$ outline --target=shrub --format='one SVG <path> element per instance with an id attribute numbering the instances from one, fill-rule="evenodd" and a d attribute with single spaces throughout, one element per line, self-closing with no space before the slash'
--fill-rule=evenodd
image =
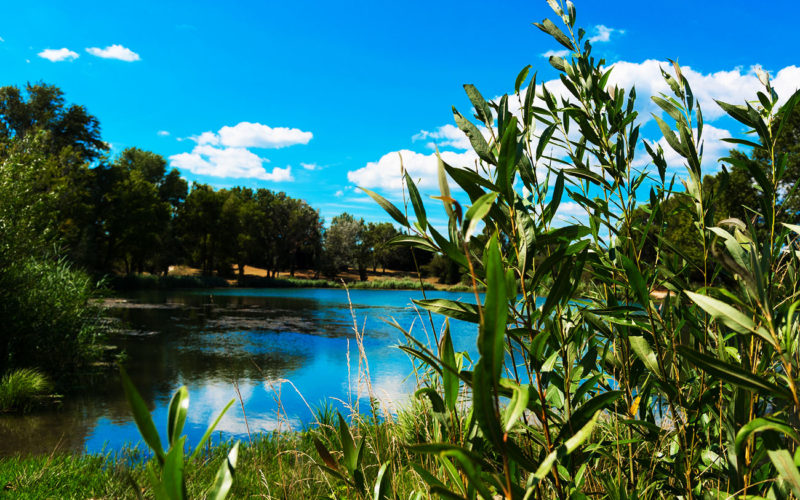
<path id="1" fill-rule="evenodd" d="M 38 398 L 49 393 L 53 389 L 53 385 L 46 375 L 34 369 L 17 369 L 5 374 L 0 381 L 0 411 L 26 411 L 30 409 Z"/>
<path id="2" fill-rule="evenodd" d="M 734 155 L 722 161 L 747 170 L 759 187 L 758 213 L 750 220 L 714 218 L 720 191 L 705 192 L 702 185 L 703 122 L 701 108 L 677 62 L 662 71 L 669 93 L 652 98 L 665 115 L 654 115 L 665 141 L 641 142 L 634 92 L 608 84 L 612 69 L 594 56 L 585 31 L 577 28 L 573 3 L 548 0 L 563 28 L 548 20 L 535 24 L 569 53 L 548 59 L 560 75 L 563 91 L 557 96 L 524 68 L 516 80 L 514 95 L 486 101 L 474 86 L 465 85 L 478 124 L 454 109 L 455 122 L 469 139 L 480 165 L 459 169 L 439 159 L 440 199 L 449 218 L 446 236 L 426 222 L 426 208 L 410 175 L 403 174 L 416 221 L 376 193 L 366 190 L 409 234 L 397 243 L 439 252 L 470 276 L 472 287 L 486 286 L 485 297 L 475 306 L 442 299 L 415 301 L 429 311 L 478 325 L 477 362 L 464 366 L 446 328 L 431 350 L 404 331 L 409 344 L 402 346 L 431 376 L 417 394 L 427 399 L 442 426 L 424 443 L 410 447 L 419 457 L 411 466 L 428 484 L 429 494 L 445 498 L 582 498 L 604 494 L 611 498 L 779 498 L 800 497 L 800 379 L 800 252 L 794 251 L 800 225 L 781 224 L 776 207 L 785 195 L 788 158 L 776 148 L 800 93 L 781 101 L 766 73 L 758 72 L 763 87 L 751 102 L 717 105 L 748 129 L 749 139 L 730 141 L 753 149 L 760 162 L 743 162 Z M 680 202 L 691 220 L 686 235 L 700 254 L 686 257 L 665 235 L 665 221 L 676 192 L 662 142 L 680 158 L 685 193 Z M 555 217 L 563 198 L 585 209 L 586 216 L 566 224 Z M 449 182 L 455 182 L 469 197 L 471 206 L 465 210 L 450 195 Z M 472 241 L 477 227 L 486 227 L 490 237 L 478 253 Z M 636 193 L 649 186 L 648 204 L 640 204 Z M 662 300 L 652 297 L 656 290 L 668 291 Z M 342 438 L 345 455 L 352 444 Z M 645 260 L 642 247 L 654 249 Z M 696 274 L 699 285 L 686 279 Z"/>

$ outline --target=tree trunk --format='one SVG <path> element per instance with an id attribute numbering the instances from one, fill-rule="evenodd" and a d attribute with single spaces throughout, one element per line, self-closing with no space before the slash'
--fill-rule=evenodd
<path id="1" fill-rule="evenodd" d="M 367 273 L 367 267 L 360 263 L 358 265 L 358 269 L 360 281 L 366 281 L 368 280 Z"/>

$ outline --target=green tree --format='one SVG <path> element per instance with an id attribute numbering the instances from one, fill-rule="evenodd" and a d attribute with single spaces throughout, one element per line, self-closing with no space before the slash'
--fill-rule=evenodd
<path id="1" fill-rule="evenodd" d="M 104 248 L 105 260 L 98 266 L 105 271 L 113 271 L 117 263 L 121 261 L 126 273 L 148 270 L 152 272 L 166 272 L 170 264 L 175 263 L 178 257 L 175 247 L 174 219 L 187 193 L 187 184 L 175 169 L 167 173 L 166 162 L 162 156 L 136 148 L 127 148 L 111 165 L 102 165 L 93 169 L 95 180 L 95 223 L 99 240 L 98 247 Z"/>
<path id="2" fill-rule="evenodd" d="M 100 330 L 97 324 L 97 310 L 89 302 L 94 290 L 93 282 L 84 274 L 73 269 L 68 262 L 57 256 L 60 243 L 57 217 L 53 209 L 55 199 L 39 188 L 40 172 L 48 160 L 42 152 L 41 134 L 22 138 L 12 138 L 6 144 L 6 155 L 0 159 L 0 323 L 0 375 L 9 368 L 38 367 L 56 377 L 64 375 L 96 358 Z"/>
<path id="3" fill-rule="evenodd" d="M 392 253 L 397 250 L 389 246 L 389 241 L 401 233 L 390 223 L 386 222 L 382 223 L 373 223 L 371 222 L 367 224 L 364 234 L 365 243 L 370 251 L 370 261 L 373 269 L 373 273 L 377 272 L 378 265 L 382 266 L 382 273 L 386 271 L 387 265 Z"/>
<path id="4" fill-rule="evenodd" d="M 357 268 L 361 281 L 366 281 L 367 277 L 366 273 L 369 254 L 369 248 L 365 240 L 366 226 L 362 218 L 357 220 L 351 215 L 346 212 L 333 218 L 329 227 L 325 233 L 324 241 L 325 249 L 325 272 L 329 275 L 334 275 L 349 268 Z"/>
<path id="5" fill-rule="evenodd" d="M 101 139 L 99 121 L 82 106 L 66 103 L 63 92 L 55 86 L 40 83 L 28 85 L 22 90 L 14 86 L 0 87 L 0 157 L 7 157 L 10 153 L 8 145 L 13 141 L 37 137 L 37 148 L 41 156 L 35 189 L 47 192 L 52 201 L 50 206 L 57 218 L 56 228 L 61 236 L 61 240 L 72 261 L 90 268 L 95 260 L 96 249 L 94 245 L 97 236 L 93 231 L 93 208 L 91 200 L 92 176 L 91 165 L 101 159 L 109 147 Z"/>

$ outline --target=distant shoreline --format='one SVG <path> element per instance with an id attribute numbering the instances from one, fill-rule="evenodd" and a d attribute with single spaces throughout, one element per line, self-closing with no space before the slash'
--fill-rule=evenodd
<path id="1" fill-rule="evenodd" d="M 368 280 L 360 281 L 357 273 L 349 272 L 343 273 L 335 278 L 316 278 L 314 271 L 298 270 L 293 277 L 287 272 L 278 273 L 276 277 L 268 277 L 265 270 L 246 266 L 244 276 L 240 279 L 236 273 L 231 277 L 223 277 L 215 275 L 202 275 L 197 269 L 180 266 L 171 268 L 168 275 L 139 274 L 110 276 L 106 278 L 106 285 L 113 291 L 189 289 L 212 288 L 337 288 L 391 290 L 419 290 L 421 285 L 427 290 L 446 291 L 472 291 L 471 287 L 462 284 L 448 285 L 438 283 L 436 278 L 418 278 L 416 273 L 388 270 L 384 272 L 368 272 Z"/>

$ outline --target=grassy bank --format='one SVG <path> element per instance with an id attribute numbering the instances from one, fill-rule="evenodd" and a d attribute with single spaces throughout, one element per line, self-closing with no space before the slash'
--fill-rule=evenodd
<path id="1" fill-rule="evenodd" d="M 0 498 L 31 499 L 54 498 L 136 498 L 134 482 L 147 499 L 152 497 L 147 478 L 147 468 L 153 465 L 145 459 L 140 448 L 133 448 L 114 453 L 89 455 L 57 453 L 50 456 L 25 456 L 0 459 Z M 328 498 L 332 495 L 343 498 L 352 498 L 345 484 L 326 474 L 316 462 L 322 463 L 313 441 L 318 438 L 340 460 L 339 441 L 333 426 L 326 424 L 321 428 L 253 436 L 252 443 L 241 442 L 233 486 L 229 498 Z M 363 423 L 352 428 L 356 438 L 363 437 L 365 442 L 363 469 L 368 480 L 375 477 L 379 465 L 373 451 L 379 449 L 381 461 L 391 460 L 394 464 L 409 460 L 408 453 L 400 444 L 407 427 L 396 422 L 369 424 Z M 232 446 L 229 442 L 211 448 L 206 455 L 186 465 L 188 498 L 202 498 L 213 481 L 218 468 Z M 414 471 L 405 471 L 393 478 L 394 489 L 405 499 L 414 488 L 422 487 Z"/>
<path id="2" fill-rule="evenodd" d="M 240 280 L 228 280 L 215 276 L 160 276 L 143 274 L 139 275 L 115 276 L 106 280 L 110 289 L 118 291 L 217 288 L 237 287 L 244 288 L 344 288 L 345 284 L 341 281 L 325 279 L 289 278 L 271 278 L 248 275 Z M 420 290 L 420 282 L 417 278 L 405 277 L 401 278 L 377 279 L 366 281 L 353 281 L 345 282 L 347 287 L 351 289 Z M 424 281 L 423 285 L 426 290 L 471 291 L 470 287 L 463 285 L 440 285 Z"/>

